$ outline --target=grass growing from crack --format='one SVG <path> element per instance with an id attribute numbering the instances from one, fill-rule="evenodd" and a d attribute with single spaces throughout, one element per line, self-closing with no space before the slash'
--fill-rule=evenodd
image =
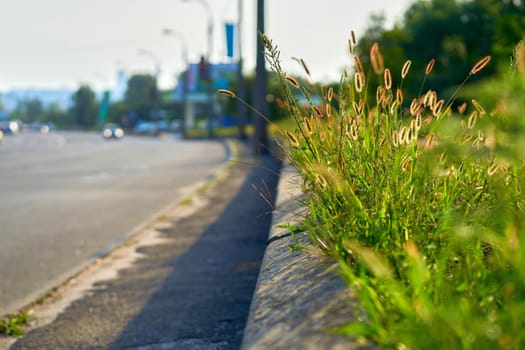
<path id="1" fill-rule="evenodd" d="M 310 212 L 305 218 L 305 226 L 320 249 L 339 263 L 341 275 L 358 298 L 366 316 L 357 315 L 358 320 L 337 330 L 353 337 L 364 338 L 385 348 L 410 349 L 525 349 L 525 236 L 524 196 L 525 176 L 521 145 L 525 127 L 519 116 L 506 113 L 488 113 L 476 99 L 461 104 L 454 99 L 466 83 L 489 63 L 490 56 L 475 62 L 456 92 L 445 100 L 435 91 L 425 89 L 425 81 L 436 61 L 431 60 L 422 74 L 421 93 L 417 96 L 404 96 L 403 83 L 410 70 L 410 60 L 402 67 L 387 67 L 377 44 L 373 45 L 369 56 L 371 63 L 366 72 L 360 57 L 351 52 L 355 65 L 352 74 L 344 74 L 338 88 L 314 91 L 286 74 L 280 64 L 279 52 L 267 37 L 263 35 L 268 60 L 283 89 L 283 99 L 295 122 L 293 131 L 283 131 L 288 156 L 304 180 L 303 189 Z M 324 101 L 315 105 L 310 97 L 315 93 Z M 525 92 L 525 80 L 521 77 L 521 92 Z M 297 95 L 308 102 L 299 106 Z M 301 64 L 309 76 L 309 69 L 301 59 Z M 369 91 L 369 85 L 378 86 L 377 91 Z M 234 92 L 221 92 L 235 98 Z"/>
<path id="2" fill-rule="evenodd" d="M 20 312 L 16 314 L 10 314 L 6 316 L 2 319 L 0 319 L 0 335 L 5 336 L 20 336 L 23 334 L 23 330 L 30 320 L 29 314 L 26 312 Z"/>

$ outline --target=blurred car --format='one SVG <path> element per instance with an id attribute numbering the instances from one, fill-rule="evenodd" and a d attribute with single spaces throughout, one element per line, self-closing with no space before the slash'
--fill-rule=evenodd
<path id="1" fill-rule="evenodd" d="M 6 120 L 4 121 L 0 121 L 0 130 L 4 135 L 17 134 L 21 131 L 20 123 L 16 121 L 10 121 Z"/>
<path id="2" fill-rule="evenodd" d="M 49 133 L 50 131 L 55 129 L 55 125 L 51 122 L 33 122 L 35 123 L 31 124 L 31 129 L 38 131 L 44 134 Z"/>
<path id="3" fill-rule="evenodd" d="M 155 123 L 148 121 L 139 121 L 136 125 L 134 129 L 134 132 L 140 135 L 155 135 L 157 132 L 157 128 L 155 124 Z"/>
<path id="4" fill-rule="evenodd" d="M 105 139 L 120 139 L 124 136 L 124 132 L 122 128 L 117 124 L 106 124 L 103 129 L 103 130 L 102 134 Z"/>

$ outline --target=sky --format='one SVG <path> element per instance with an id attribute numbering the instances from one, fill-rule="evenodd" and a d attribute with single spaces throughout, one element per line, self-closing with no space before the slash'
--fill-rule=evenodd
<path id="1" fill-rule="evenodd" d="M 227 62 L 224 23 L 238 21 L 238 0 L 7 0 L 0 0 L 0 91 L 19 88 L 77 88 L 82 82 L 96 89 L 111 89 L 116 83 L 117 70 L 124 69 L 128 75 L 136 73 L 155 73 L 157 64 L 160 68 L 159 83 L 162 88 L 174 86 L 174 77 L 185 68 L 182 49 L 185 41 L 190 62 L 197 62 L 200 56 L 206 54 L 208 13 L 212 15 L 213 39 L 212 62 Z M 293 57 L 302 58 L 308 65 L 315 81 L 336 81 L 343 69 L 352 63 L 346 45 L 352 29 L 358 36 L 366 29 L 371 13 L 385 12 L 388 26 L 399 20 L 412 0 L 266 0 L 266 33 L 280 49 L 283 68 L 294 75 L 303 72 Z M 256 13 L 256 0 L 242 0 L 242 52 L 246 71 L 253 70 L 255 65 Z M 163 34 L 166 27 L 180 36 Z"/>

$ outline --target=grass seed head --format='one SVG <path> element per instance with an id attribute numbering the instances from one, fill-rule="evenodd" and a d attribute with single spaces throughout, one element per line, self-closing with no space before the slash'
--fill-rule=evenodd
<path id="1" fill-rule="evenodd" d="M 435 135 L 431 133 L 427 135 L 425 139 L 425 148 L 428 149 L 432 148 L 434 146 L 436 139 Z"/>
<path id="2" fill-rule="evenodd" d="M 228 96 L 232 98 L 234 98 L 236 97 L 235 93 L 230 90 L 224 89 L 219 89 L 218 88 L 217 93 L 222 94 Z"/>
<path id="3" fill-rule="evenodd" d="M 384 84 L 386 89 L 389 90 L 391 89 L 392 85 L 392 80 L 391 76 L 390 69 L 386 68 L 384 71 Z"/>
<path id="4" fill-rule="evenodd" d="M 394 147 L 398 147 L 399 145 L 399 134 L 397 130 L 394 130 L 392 133 L 392 144 Z"/>
<path id="5" fill-rule="evenodd" d="M 293 86 L 294 87 L 298 89 L 300 88 L 300 84 L 299 83 L 294 77 L 290 76 L 286 76 L 285 78 L 287 82 Z"/>
<path id="6" fill-rule="evenodd" d="M 383 57 L 380 51 L 379 46 L 377 42 L 375 42 L 372 46 L 370 50 L 370 56 L 372 67 L 375 73 L 379 74 L 383 73 L 384 69 L 384 62 Z"/>
<path id="7" fill-rule="evenodd" d="M 486 56 L 476 62 L 470 71 L 470 74 L 473 75 L 477 74 L 479 72 L 488 65 L 491 59 L 491 56 Z"/>
<path id="8" fill-rule="evenodd" d="M 332 101 L 333 97 L 334 91 L 332 87 L 330 87 L 327 93 L 327 99 L 330 103 Z"/>
<path id="9" fill-rule="evenodd" d="M 303 118 L 303 125 L 307 133 L 311 136 L 315 133 L 314 132 L 312 123 L 313 115 L 310 119 L 306 117 Z"/>
<path id="10" fill-rule="evenodd" d="M 354 59 L 355 67 L 357 72 L 362 75 L 363 82 L 364 84 L 365 78 L 365 74 L 363 66 L 361 61 L 358 55 L 354 55 Z"/>
<path id="11" fill-rule="evenodd" d="M 401 75 L 402 79 L 405 79 L 410 69 L 411 65 L 411 60 L 407 60 L 404 64 L 402 68 Z"/>
<path id="12" fill-rule="evenodd" d="M 354 46 L 357 45 L 357 42 L 355 33 L 352 29 L 351 31 L 351 39 L 352 43 Z"/>
<path id="13" fill-rule="evenodd" d="M 428 63 L 425 70 L 425 75 L 429 75 L 433 69 L 435 64 L 435 60 L 433 57 Z"/>
<path id="14" fill-rule="evenodd" d="M 514 67 L 517 71 L 521 73 L 525 73 L 525 39 L 522 39 L 516 46 L 514 50 L 513 57 L 513 63 Z"/>
<path id="15" fill-rule="evenodd" d="M 485 109 L 481 106 L 481 104 L 474 99 L 472 99 L 472 103 L 478 112 L 479 112 L 480 116 L 480 117 L 485 115 L 486 113 Z"/>
<path id="16" fill-rule="evenodd" d="M 465 113 L 467 107 L 467 103 L 465 102 L 458 107 L 458 111 L 460 114 L 464 114 L 464 111 Z"/>
<path id="17" fill-rule="evenodd" d="M 361 93 L 363 88 L 363 83 L 362 76 L 360 73 L 356 72 L 354 76 L 354 84 L 355 90 L 359 93 Z"/>
<path id="18" fill-rule="evenodd" d="M 321 110 L 318 106 L 315 105 L 312 107 L 315 112 L 316 113 L 318 117 L 323 117 L 323 114 Z"/>
<path id="19" fill-rule="evenodd" d="M 420 102 L 416 99 L 414 98 L 411 103 L 410 105 L 410 109 L 409 110 L 411 115 L 415 116 L 416 115 L 417 115 L 421 106 Z"/>
<path id="20" fill-rule="evenodd" d="M 468 119 L 467 126 L 469 129 L 473 129 L 474 125 L 475 126 L 479 111 L 473 111 L 470 115 Z"/>
<path id="21" fill-rule="evenodd" d="M 385 91 L 384 87 L 381 85 L 379 85 L 376 90 L 376 100 L 378 104 L 381 103 L 384 97 Z"/>
<path id="22" fill-rule="evenodd" d="M 400 107 L 401 106 L 402 106 L 404 100 L 403 93 L 401 89 L 397 88 L 396 91 L 396 101 Z"/>
<path id="23" fill-rule="evenodd" d="M 289 131 L 286 131 L 286 134 L 292 146 L 296 147 L 296 148 L 300 146 L 300 144 L 298 140 L 294 134 Z"/>
<path id="24" fill-rule="evenodd" d="M 489 177 L 495 175 L 499 168 L 499 165 L 497 164 L 492 164 L 487 170 L 487 174 Z"/>

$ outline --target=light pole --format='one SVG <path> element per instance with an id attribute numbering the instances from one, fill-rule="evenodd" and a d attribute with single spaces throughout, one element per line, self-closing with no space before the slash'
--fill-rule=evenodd
<path id="1" fill-rule="evenodd" d="M 155 55 L 152 51 L 144 49 L 139 49 L 137 54 L 147 56 L 153 59 L 155 64 L 155 76 L 153 100 L 153 110 L 154 110 L 153 114 L 153 119 L 156 120 L 160 117 L 158 101 L 159 99 L 157 88 L 160 72 L 160 60 L 159 60 L 157 55 Z"/>
<path id="2" fill-rule="evenodd" d="M 208 76 L 207 87 L 207 97 L 208 101 L 207 108 L 208 132 L 208 136 L 211 137 L 213 136 L 212 123 L 214 113 L 213 100 L 212 89 L 213 91 L 213 83 L 210 72 L 210 59 L 212 54 L 213 48 L 213 17 L 212 13 L 211 8 L 206 0 L 180 0 L 186 2 L 196 2 L 201 4 L 205 9 L 208 17 L 207 28 L 207 45 L 206 64 Z"/>
<path id="3" fill-rule="evenodd" d="M 168 36 L 173 36 L 177 38 L 182 48 L 182 60 L 184 64 L 184 69 L 182 73 L 182 84 L 183 84 L 181 92 L 182 115 L 182 119 L 181 130 L 182 137 L 185 137 L 186 133 L 186 114 L 187 92 L 188 84 L 187 80 L 188 68 L 189 68 L 188 61 L 188 52 L 187 43 L 183 35 L 179 32 L 172 29 L 166 28 L 163 29 L 163 33 Z"/>
<path id="4" fill-rule="evenodd" d="M 243 11 L 242 0 L 238 0 L 238 26 L 237 30 L 238 52 L 238 92 L 239 96 L 242 100 L 246 100 L 246 96 L 245 85 L 243 74 L 243 67 L 242 44 L 242 25 Z M 246 108 L 243 103 L 238 103 L 238 115 L 239 137 L 242 141 L 246 139 L 245 126 L 246 120 Z"/>
<path id="5" fill-rule="evenodd" d="M 264 34 L 265 29 L 264 0 L 257 0 L 257 43 L 256 47 L 257 51 L 256 56 L 256 73 L 254 85 L 254 108 L 262 115 L 267 116 L 269 111 L 268 104 L 266 100 L 267 90 L 267 80 L 268 82 L 267 72 L 265 66 L 265 49 L 260 34 Z M 259 116 L 256 116 L 254 121 L 255 123 L 255 153 L 260 154 L 264 154 L 268 153 L 269 149 L 267 131 L 267 122 Z"/>

